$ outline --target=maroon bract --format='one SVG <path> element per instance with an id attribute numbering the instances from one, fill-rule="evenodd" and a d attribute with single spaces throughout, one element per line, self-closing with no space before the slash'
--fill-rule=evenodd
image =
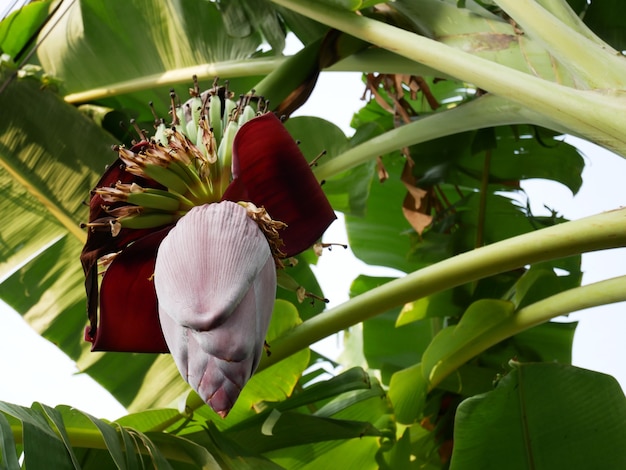
<path id="1" fill-rule="evenodd" d="M 154 299 L 154 309 L 156 309 L 156 297 L 146 293 L 154 290 L 152 283 L 138 275 L 141 270 L 153 272 L 154 261 L 151 269 L 149 259 L 155 260 L 157 245 L 167 232 L 162 233 L 155 247 L 153 242 L 155 237 L 153 229 L 123 229 L 115 237 L 109 228 L 112 218 L 104 208 L 114 209 L 122 204 L 106 204 L 100 195 L 93 192 L 90 201 L 90 212 L 89 221 L 91 228 L 88 232 L 87 241 L 81 253 L 81 260 L 85 276 L 88 317 L 90 323 L 85 332 L 85 339 L 93 343 L 92 351 L 168 352 L 159 324 L 146 314 L 150 309 L 145 307 L 145 303 Z M 113 306 L 101 305 L 100 310 L 110 312 L 104 321 L 111 324 L 110 329 L 105 324 L 99 331 L 98 326 L 98 305 L 100 299 L 98 289 L 98 260 L 106 256 L 120 252 L 135 241 L 146 237 L 143 243 L 134 247 L 131 253 L 116 257 L 117 261 L 106 282 L 102 282 L 101 291 L 112 285 L 113 295 L 109 295 L 101 303 L 114 302 Z M 161 187 L 158 183 L 131 174 L 125 171 L 125 166 L 119 158 L 108 167 L 95 188 L 112 186 L 119 182 L 138 182 L 145 187 Z M 136 326 L 142 325 L 142 329 L 136 328 L 118 328 L 119 324 L 126 321 L 132 322 Z M 137 332 L 142 330 L 146 332 L 146 338 L 139 344 Z M 138 301 L 144 303 L 139 311 L 131 306 Z M 119 277 L 116 273 L 118 267 L 125 272 Z M 134 252 L 152 250 L 148 255 Z M 136 263 L 135 259 L 144 259 Z"/>
<path id="2" fill-rule="evenodd" d="M 311 170 L 296 143 L 285 128 L 273 114 L 266 114 L 255 119 L 253 125 L 244 125 L 239 131 L 233 145 L 233 181 L 224 194 L 224 199 L 252 201 L 258 206 L 263 205 L 273 219 L 287 223 L 287 228 L 280 233 L 284 244 L 282 250 L 286 256 L 292 256 L 305 250 L 315 243 L 335 218 L 333 211 Z"/>

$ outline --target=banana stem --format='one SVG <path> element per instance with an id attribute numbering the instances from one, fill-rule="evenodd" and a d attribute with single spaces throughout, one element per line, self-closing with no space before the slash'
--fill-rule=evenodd
<path id="1" fill-rule="evenodd" d="M 623 88 L 626 71 L 626 61 L 613 49 L 607 45 L 600 45 L 579 32 L 575 31 L 533 0 L 497 0 L 496 3 L 523 28 L 525 34 L 540 41 L 548 51 L 577 75 L 583 79 L 591 88 Z"/>
<path id="2" fill-rule="evenodd" d="M 416 62 L 384 49 L 374 48 L 370 48 L 356 53 L 343 59 L 323 70 L 331 72 L 351 72 L 372 73 L 395 74 L 403 74 L 421 76 L 435 76 L 441 78 L 453 78 L 435 69 Z"/>
<path id="3" fill-rule="evenodd" d="M 321 39 L 306 46 L 294 55 L 287 58 L 277 66 L 275 70 L 255 85 L 255 95 L 261 96 L 270 101 L 273 106 L 280 104 L 290 94 L 318 72 L 318 58 L 320 49 Z"/>
<path id="4" fill-rule="evenodd" d="M 204 64 L 167 71 L 162 73 L 145 76 L 135 79 L 112 84 L 106 87 L 93 89 L 66 95 L 63 100 L 72 104 L 94 101 L 105 98 L 149 89 L 159 86 L 165 87 L 183 83 L 188 83 L 193 75 L 197 76 L 199 80 L 211 81 L 217 76 L 233 78 L 257 75 L 266 75 L 273 71 L 286 60 L 284 57 L 253 59 Z"/>
<path id="5" fill-rule="evenodd" d="M 495 95 L 486 95 L 458 107 L 433 114 L 389 131 L 350 149 L 336 157 L 319 166 L 314 172 L 319 181 L 324 180 L 365 162 L 398 149 L 433 139 L 466 131 L 500 125 L 508 125 L 528 123 L 554 128 L 560 127 L 542 116 Z"/>
<path id="6" fill-rule="evenodd" d="M 429 385 L 429 390 L 436 388 L 445 378 L 475 356 L 498 343 L 523 331 L 548 321 L 556 317 L 584 309 L 612 303 L 626 301 L 626 276 L 622 276 L 565 291 L 522 308 L 509 318 L 485 332 L 473 342 L 455 352 L 439 363 L 432 373 Z"/>
<path id="7" fill-rule="evenodd" d="M 626 97 L 603 91 L 577 90 L 545 80 L 468 53 L 388 24 L 318 3 L 301 0 L 271 0 L 277 4 L 363 40 L 475 85 L 543 115 L 549 120 L 559 122 L 570 133 L 580 135 L 613 151 L 626 155 L 626 117 L 622 112 L 626 105 Z M 585 49 L 591 46 L 589 40 L 579 45 L 579 53 L 596 53 L 597 44 L 593 44 L 593 52 Z M 603 88 L 610 88 L 615 84 L 610 79 L 608 86 Z M 611 55 L 604 50 L 602 56 Z M 603 73 L 599 73 L 597 78 L 601 80 Z"/>
<path id="8" fill-rule="evenodd" d="M 626 209 L 619 209 L 597 215 L 547 228 L 515 237 L 461 254 L 417 271 L 360 295 L 347 302 L 307 320 L 271 344 L 271 356 L 262 358 L 259 371 L 328 336 L 390 309 L 429 295 L 489 276 L 517 268 L 525 265 L 591 251 L 626 246 Z"/>

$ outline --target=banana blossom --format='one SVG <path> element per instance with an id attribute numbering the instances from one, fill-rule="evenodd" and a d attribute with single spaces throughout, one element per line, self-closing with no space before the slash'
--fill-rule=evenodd
<path id="1" fill-rule="evenodd" d="M 252 118 L 239 128 L 232 143 L 232 179 L 218 201 L 196 204 L 181 196 L 182 202 L 175 212 L 147 210 L 140 214 L 146 220 L 168 215 L 160 226 L 144 228 L 139 224 L 126 226 L 120 214 L 133 215 L 141 211 L 131 200 L 112 202 L 108 194 L 133 185 L 158 194 L 169 190 L 158 178 L 132 171 L 125 159 L 119 159 L 107 169 L 95 188 L 91 195 L 88 239 L 80 257 L 85 271 L 89 324 L 84 335 L 95 351 L 171 353 L 182 376 L 217 413 L 224 417 L 230 411 L 241 390 L 256 368 L 261 356 L 275 298 L 276 270 L 281 258 L 294 256 L 314 244 L 334 219 L 334 213 L 299 148 L 276 116 L 270 112 Z M 159 150 L 156 143 L 142 142 L 129 149 L 131 153 L 144 154 Z M 102 279 L 98 283 L 98 264 L 107 266 Z M 185 138 L 186 144 L 193 154 L 197 149 Z"/>

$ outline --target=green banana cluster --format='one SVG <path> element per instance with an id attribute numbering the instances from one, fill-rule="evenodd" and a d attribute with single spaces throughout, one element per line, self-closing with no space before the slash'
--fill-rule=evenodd
<path id="1" fill-rule="evenodd" d="M 169 126 L 155 115 L 155 135 L 148 140 L 139 129 L 142 140 L 130 149 L 120 146 L 114 147 L 129 173 L 157 182 L 167 189 L 145 188 L 136 183 L 128 184 L 118 183 L 113 187 L 96 188 L 96 192 L 108 203 L 124 203 L 131 206 L 131 210 L 118 207 L 108 212 L 115 219 L 110 222 L 114 236 L 121 228 L 150 228 L 175 222 L 194 206 L 218 201 L 230 183 L 233 145 L 237 132 L 241 126 L 258 115 L 267 112 L 267 102 L 251 93 L 240 97 L 236 102 L 227 86 L 218 86 L 217 78 L 210 89 L 201 93 L 197 79 L 194 75 L 194 86 L 190 91 L 191 98 L 181 105 L 174 92 L 170 92 L 172 121 Z"/>

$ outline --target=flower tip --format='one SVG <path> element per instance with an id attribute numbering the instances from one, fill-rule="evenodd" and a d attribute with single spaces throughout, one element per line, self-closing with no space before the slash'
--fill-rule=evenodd
<path id="1" fill-rule="evenodd" d="M 235 402 L 238 397 L 238 392 L 236 397 L 231 397 L 225 387 L 221 387 L 216 390 L 214 394 L 205 401 L 213 410 L 217 414 L 223 419 L 225 419 L 233 407 Z"/>

